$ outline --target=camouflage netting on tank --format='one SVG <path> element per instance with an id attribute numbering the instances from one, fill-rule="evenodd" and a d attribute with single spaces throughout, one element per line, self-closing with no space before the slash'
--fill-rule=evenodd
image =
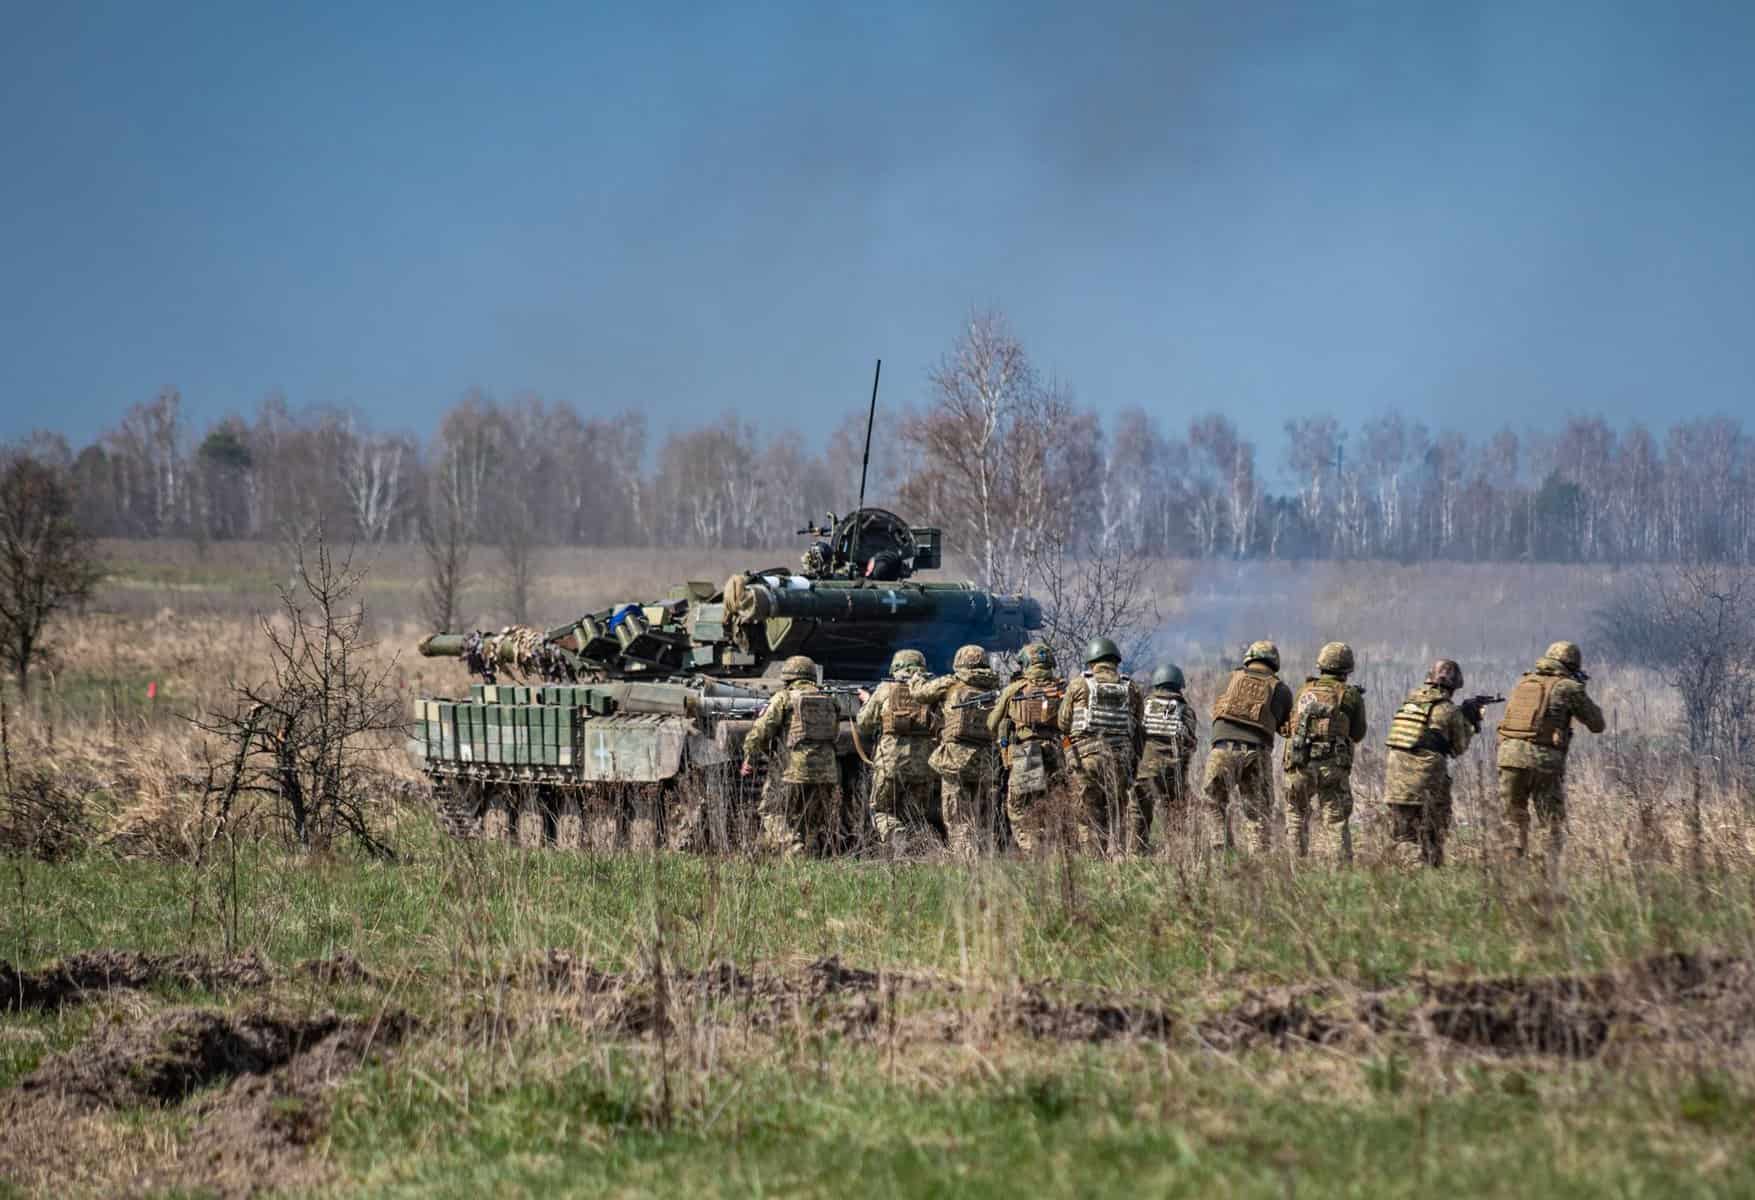
<path id="1" fill-rule="evenodd" d="M 528 626 L 507 626 L 498 634 L 472 633 L 465 641 L 463 651 L 469 670 L 488 684 L 496 683 L 498 671 L 503 668 L 519 679 L 534 678 L 553 683 L 574 681 L 574 673 L 565 656 L 558 647 L 546 641 L 542 633 Z"/>

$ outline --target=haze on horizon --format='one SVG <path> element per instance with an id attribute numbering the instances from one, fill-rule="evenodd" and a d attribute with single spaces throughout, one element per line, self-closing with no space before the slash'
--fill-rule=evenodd
<path id="1" fill-rule="evenodd" d="M 1749 410 L 1755 367 L 1755 7 L 1490 3 L 1479 5 L 1065 5 L 642 7 L 300 6 L 273 13 L 228 4 L 8 6 L 0 67 L 0 257 L 8 284 L 0 301 L 0 437 L 48 426 L 85 441 L 164 385 L 179 387 L 194 420 L 252 409 L 264 394 L 361 409 L 377 427 L 429 432 L 436 412 L 473 385 L 503 397 L 531 391 L 599 416 L 637 405 L 694 421 L 733 407 L 770 430 L 857 406 L 880 354 L 890 399 L 912 400 L 971 308 L 1001 308 L 1040 365 L 1105 414 L 1138 403 L 1174 425 L 1219 408 L 1272 451 L 1285 418 L 1327 411 L 1349 423 L 1394 408 L 1433 425 L 1549 427 L 1582 410 L 1620 422 Z"/>

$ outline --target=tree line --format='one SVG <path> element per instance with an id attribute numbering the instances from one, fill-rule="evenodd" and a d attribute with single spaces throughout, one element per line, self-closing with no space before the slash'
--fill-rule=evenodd
<path id="1" fill-rule="evenodd" d="M 1551 431 L 1432 429 L 1395 411 L 1348 426 L 1328 415 L 1286 422 L 1280 491 L 1266 486 L 1255 443 L 1223 412 L 1174 416 L 1170 405 L 1126 408 L 1106 423 L 1067 386 L 1042 376 L 1000 314 L 974 314 L 929 376 L 923 397 L 877 427 L 872 495 L 915 520 L 944 525 L 950 549 L 990 583 L 1022 580 L 1040 555 L 1112 551 L 1142 556 L 1748 563 L 1755 559 L 1755 454 L 1739 420 L 1723 417 L 1678 422 L 1661 431 L 1576 415 Z M 363 540 L 496 545 L 515 571 L 542 544 L 683 544 L 751 550 L 784 544 L 805 519 L 851 506 L 858 484 L 864 413 L 854 405 L 812 445 L 796 428 L 765 435 L 734 413 L 709 421 L 649 420 L 643 410 L 587 419 L 566 403 L 468 393 L 440 413 L 435 428 L 421 435 L 375 429 L 364 413 L 264 399 L 253 412 L 194 428 L 174 389 L 131 407 L 113 429 L 77 451 L 55 433 L 34 434 L 24 452 L 69 479 L 80 525 L 93 536 L 218 540 L 279 538 L 316 525 Z"/>

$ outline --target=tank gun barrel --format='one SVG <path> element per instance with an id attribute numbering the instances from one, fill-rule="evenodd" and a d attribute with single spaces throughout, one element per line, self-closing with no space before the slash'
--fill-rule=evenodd
<path id="1" fill-rule="evenodd" d="M 417 646 L 418 653 L 423 657 L 434 658 L 446 657 L 457 658 L 463 656 L 466 635 L 449 633 L 435 633 L 422 639 Z"/>
<path id="2" fill-rule="evenodd" d="M 794 578 L 750 583 L 738 617 L 747 621 L 812 619 L 867 623 L 899 624 L 952 622 L 979 630 L 998 623 L 1033 628 L 1041 624 L 1040 605 L 1031 598 L 1003 596 L 965 585 L 953 584 L 885 586 L 857 586 L 818 581 L 800 587 L 805 581 Z"/>

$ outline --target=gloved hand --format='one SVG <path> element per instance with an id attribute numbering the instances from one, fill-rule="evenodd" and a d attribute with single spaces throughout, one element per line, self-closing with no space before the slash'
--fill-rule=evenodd
<path id="1" fill-rule="evenodd" d="M 746 761 L 741 764 L 739 775 L 742 777 L 748 778 L 754 774 L 754 769 L 751 763 Z"/>

